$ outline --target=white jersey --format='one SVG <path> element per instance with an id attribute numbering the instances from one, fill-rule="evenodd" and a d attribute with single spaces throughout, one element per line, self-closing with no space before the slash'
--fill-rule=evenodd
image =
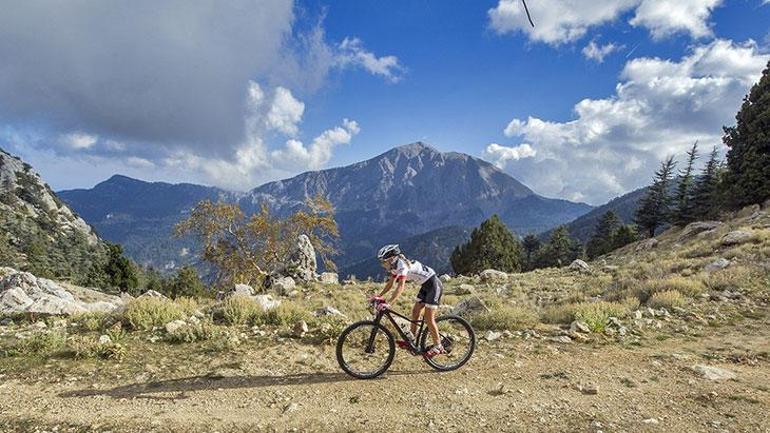
<path id="1" fill-rule="evenodd" d="M 404 279 L 408 281 L 412 281 L 418 284 L 422 284 L 436 274 L 435 271 L 431 268 L 422 264 L 418 261 L 411 261 L 411 267 L 404 259 L 398 258 L 390 270 L 391 274 L 394 279 Z"/>

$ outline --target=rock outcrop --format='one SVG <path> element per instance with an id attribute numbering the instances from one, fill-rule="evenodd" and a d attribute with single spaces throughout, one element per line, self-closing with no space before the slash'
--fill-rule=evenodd
<path id="1" fill-rule="evenodd" d="M 307 235 L 301 234 L 297 239 L 296 245 L 291 253 L 282 273 L 283 275 L 291 277 L 296 281 L 307 283 L 316 280 L 317 263 L 315 250 Z"/>
<path id="2" fill-rule="evenodd" d="M 30 313 L 56 315 L 67 315 L 90 312 L 112 312 L 122 308 L 124 304 L 121 298 L 92 290 L 55 282 L 51 280 L 36 277 L 30 273 L 17 271 L 5 275 L 0 281 L 0 314 L 9 314 Z"/>

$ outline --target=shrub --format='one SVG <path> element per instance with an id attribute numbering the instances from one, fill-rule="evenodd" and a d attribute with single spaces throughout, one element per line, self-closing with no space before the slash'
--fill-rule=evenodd
<path id="1" fill-rule="evenodd" d="M 703 283 L 700 279 L 681 277 L 683 276 L 671 276 L 664 279 L 655 279 L 644 282 L 643 286 L 646 297 L 645 299 L 640 298 L 641 301 L 646 302 L 648 298 L 658 292 L 673 290 L 688 296 L 696 296 L 703 292 L 706 289 Z"/>
<path id="2" fill-rule="evenodd" d="M 672 290 L 663 291 L 654 293 L 647 302 L 647 305 L 652 308 L 667 308 L 680 307 L 685 304 L 685 297 L 678 291 Z"/>
<path id="3" fill-rule="evenodd" d="M 87 331 L 93 332 L 104 328 L 108 316 L 104 313 L 94 312 L 89 312 L 76 315 L 72 317 L 72 321 L 78 324 L 82 328 Z"/>
<path id="4" fill-rule="evenodd" d="M 530 308 L 515 306 L 500 306 L 492 309 L 489 311 L 476 314 L 471 317 L 471 322 L 474 327 L 480 330 L 517 330 L 531 327 L 538 323 L 538 315 Z"/>
<path id="5" fill-rule="evenodd" d="M 142 330 L 150 330 L 156 326 L 161 326 L 171 321 L 185 318 L 185 313 L 179 306 L 172 301 L 164 298 L 146 297 L 133 300 L 127 306 L 123 316 L 132 328 Z"/>
<path id="6" fill-rule="evenodd" d="M 218 330 L 210 321 L 206 320 L 196 324 L 192 323 L 188 323 L 184 326 L 178 328 L 172 332 L 167 334 L 168 341 L 175 343 L 190 343 L 198 341 L 210 340 L 211 339 L 218 335 Z"/>
<path id="7" fill-rule="evenodd" d="M 58 331 L 42 332 L 36 333 L 28 338 L 21 340 L 14 346 L 9 349 L 7 353 L 12 354 L 30 355 L 46 357 L 50 356 L 62 350 L 66 347 L 67 336 L 65 331 Z"/>
<path id="8" fill-rule="evenodd" d="M 290 325 L 301 320 L 310 321 L 312 317 L 309 312 L 294 304 L 288 303 L 283 303 L 283 304 L 264 313 L 260 318 L 260 324 L 273 325 L 277 326 L 284 325 Z"/>
<path id="9" fill-rule="evenodd" d="M 555 324 L 570 323 L 573 319 L 576 304 L 569 304 L 553 305 L 545 308 L 541 315 L 541 320 L 546 323 Z"/>
<path id="10" fill-rule="evenodd" d="M 324 316 L 317 318 L 313 318 L 309 324 L 311 331 L 310 341 L 317 344 L 328 343 L 334 343 L 347 325 L 347 322 L 342 317 L 336 316 Z"/>
<path id="11" fill-rule="evenodd" d="M 241 295 L 235 295 L 224 300 L 221 305 L 221 312 L 224 323 L 232 325 L 240 325 L 258 323 L 263 313 L 261 306 L 255 301 L 247 296 Z"/>
<path id="12" fill-rule="evenodd" d="M 98 342 L 95 338 L 84 337 L 80 336 L 72 336 L 68 342 L 68 346 L 76 358 L 92 358 L 121 361 L 125 356 L 127 351 L 124 345 L 118 342 L 112 341 L 102 344 Z"/>
<path id="13" fill-rule="evenodd" d="M 575 305 L 574 316 L 574 320 L 579 320 L 586 323 L 592 332 L 603 332 L 606 327 L 609 317 L 624 317 L 629 311 L 625 305 L 615 302 L 598 301 L 600 302 L 584 303 Z"/>

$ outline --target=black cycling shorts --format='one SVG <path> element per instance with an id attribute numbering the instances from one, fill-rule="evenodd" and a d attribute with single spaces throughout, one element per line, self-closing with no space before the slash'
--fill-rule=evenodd
<path id="1" fill-rule="evenodd" d="M 427 308 L 438 308 L 443 291 L 443 286 L 439 278 L 435 274 L 422 284 L 417 296 L 416 302 L 424 303 Z"/>

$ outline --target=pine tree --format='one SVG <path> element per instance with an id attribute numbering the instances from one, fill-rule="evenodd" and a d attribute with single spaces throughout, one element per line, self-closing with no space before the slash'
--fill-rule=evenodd
<path id="1" fill-rule="evenodd" d="M 454 271 L 459 274 L 472 274 L 480 272 L 486 269 L 495 269 L 506 272 L 517 272 L 521 270 L 521 245 L 496 214 L 472 231 L 470 240 L 465 244 L 455 248 L 450 259 Z"/>
<path id="2" fill-rule="evenodd" d="M 130 291 L 138 286 L 138 278 L 137 271 L 132 262 L 123 255 L 123 250 L 120 245 L 107 243 L 108 253 L 108 257 L 104 272 L 107 276 L 109 285 L 112 287 L 121 289 L 123 291 Z"/>
<path id="3" fill-rule="evenodd" d="M 587 244 L 586 249 L 587 256 L 592 259 L 601 255 L 605 254 L 613 249 L 615 235 L 620 225 L 620 221 L 618 216 L 613 210 L 609 210 L 604 214 L 596 225 L 594 234 Z"/>
<path id="4" fill-rule="evenodd" d="M 693 191 L 693 168 L 695 161 L 698 157 L 697 152 L 697 139 L 693 144 L 691 148 L 687 153 L 687 164 L 684 170 L 680 170 L 675 198 L 676 202 L 676 207 L 672 216 L 672 223 L 683 226 L 694 220 L 692 199 Z"/>
<path id="5" fill-rule="evenodd" d="M 635 215 L 635 222 L 644 230 L 648 233 L 649 237 L 653 237 L 657 229 L 670 221 L 670 204 L 669 189 L 672 179 L 672 175 L 676 165 L 672 156 L 661 163 L 661 167 L 655 174 L 653 182 L 646 195 L 641 201 Z"/>
<path id="6" fill-rule="evenodd" d="M 760 80 L 750 90 L 736 116 L 736 126 L 724 128 L 723 142 L 730 148 L 727 154 L 727 161 L 728 169 L 726 183 L 729 189 L 730 204 L 736 207 L 757 203 L 761 203 L 770 198 L 770 61 Z"/>
<path id="7" fill-rule="evenodd" d="M 536 254 L 541 245 L 539 238 L 534 234 L 530 233 L 524 237 L 522 243 L 524 256 L 523 259 L 523 267 L 525 270 L 529 270 L 533 269 Z"/>
<path id="8" fill-rule="evenodd" d="M 547 267 L 564 266 L 570 263 L 575 259 L 580 256 L 581 250 L 581 245 L 571 238 L 565 225 L 561 225 L 552 232 L 547 242 L 541 246 L 538 255 L 536 265 L 537 268 Z"/>
<path id="9" fill-rule="evenodd" d="M 612 246 L 611 250 L 614 250 L 633 242 L 637 241 L 639 237 L 636 227 L 632 224 L 627 224 L 625 225 L 621 225 L 615 233 L 612 240 Z"/>
<path id="10" fill-rule="evenodd" d="M 718 158 L 718 151 L 715 145 L 712 151 L 708 161 L 704 167 L 702 173 L 697 179 L 693 188 L 692 207 L 692 215 L 694 220 L 700 220 L 711 219 L 718 214 L 719 202 L 719 172 L 720 162 Z"/>
<path id="11" fill-rule="evenodd" d="M 170 293 L 167 293 L 174 298 L 181 296 L 194 297 L 199 297 L 204 295 L 206 291 L 206 287 L 200 279 L 196 270 L 196 269 L 190 266 L 184 266 L 179 269 L 169 285 Z"/>

